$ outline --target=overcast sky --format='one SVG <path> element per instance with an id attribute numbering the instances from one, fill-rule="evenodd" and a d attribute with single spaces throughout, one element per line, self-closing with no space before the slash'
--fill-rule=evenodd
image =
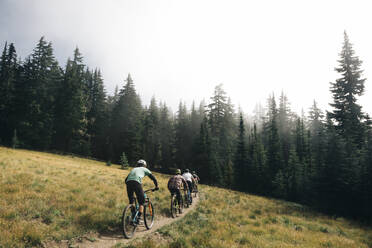
<path id="1" fill-rule="evenodd" d="M 102 71 L 107 91 L 111 95 L 116 85 L 122 86 L 128 73 L 132 75 L 137 90 L 140 94 L 144 104 L 148 105 L 152 96 L 166 102 L 175 111 L 180 100 L 185 101 L 189 107 L 194 99 L 197 104 L 203 99 L 209 100 L 216 85 L 221 83 L 237 108 L 239 104 L 245 113 L 251 114 L 256 103 L 260 102 L 265 105 L 267 97 L 273 92 L 278 97 L 283 90 L 287 95 L 293 110 L 299 112 L 303 107 L 306 112 L 315 98 L 322 108 L 330 110 L 331 95 L 329 91 L 329 83 L 339 77 L 334 70 L 341 50 L 344 30 L 346 30 L 353 45 L 357 56 L 363 61 L 362 68 L 367 79 L 364 97 L 359 98 L 364 111 L 372 115 L 372 16 L 368 1 L 295 1 L 201 0 L 124 0 L 120 1 L 72 0 L 57 1 L 51 0 L 0 0 L 0 44 L 2 48 L 5 42 L 14 42 L 19 56 L 23 58 L 30 54 L 41 36 L 52 42 L 57 59 L 63 67 L 77 45 L 84 56 L 84 62 L 91 68 L 99 67 Z"/>

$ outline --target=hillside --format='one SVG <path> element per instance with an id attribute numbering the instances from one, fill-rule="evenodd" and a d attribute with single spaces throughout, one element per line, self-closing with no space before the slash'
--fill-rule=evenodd
<path id="1" fill-rule="evenodd" d="M 121 211 L 127 203 L 127 199 L 123 180 L 128 172 L 115 165 L 108 167 L 105 163 L 73 157 L 21 150 L 14 150 L 0 147 L 0 247 L 19 247 L 42 246 L 45 242 L 67 240 L 76 240 L 80 237 L 90 235 L 94 238 L 94 233 L 118 233 Z M 305 207 L 297 204 L 265 198 L 203 185 L 201 199 L 196 209 L 175 223 L 165 226 L 144 239 L 134 240 L 129 247 L 372 247 L 372 229 L 357 224 L 341 218 L 336 219 L 311 211 Z M 168 175 L 155 174 L 159 178 L 161 190 L 152 195 L 158 214 L 167 218 L 169 203 L 169 196 L 166 186 Z M 145 179 L 145 189 L 152 186 L 151 180 Z M 122 245 L 118 244 L 114 247 L 128 247 L 128 244 Z"/>

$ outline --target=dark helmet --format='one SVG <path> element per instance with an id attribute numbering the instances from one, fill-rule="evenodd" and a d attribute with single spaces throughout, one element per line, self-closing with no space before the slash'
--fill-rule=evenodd
<path id="1" fill-rule="evenodd" d="M 176 169 L 175 174 L 178 175 L 176 174 L 181 174 L 181 170 L 180 169 Z"/>
<path id="2" fill-rule="evenodd" d="M 147 165 L 146 161 L 142 159 L 140 159 L 139 161 L 138 159 L 137 166 L 140 167 L 146 167 Z"/>

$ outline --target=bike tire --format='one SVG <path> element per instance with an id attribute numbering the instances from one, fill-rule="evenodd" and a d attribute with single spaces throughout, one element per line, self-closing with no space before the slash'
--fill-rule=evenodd
<path id="1" fill-rule="evenodd" d="M 189 202 L 188 198 L 187 193 L 184 193 L 183 199 L 185 199 L 183 201 L 185 209 L 186 208 L 190 207 L 189 206 Z"/>
<path id="2" fill-rule="evenodd" d="M 171 214 L 172 218 L 176 218 L 178 216 L 177 211 L 178 213 L 178 201 L 176 195 L 172 195 L 171 200 Z"/>
<path id="3" fill-rule="evenodd" d="M 132 214 L 132 209 L 135 208 L 131 205 L 128 205 L 124 210 L 122 215 L 121 222 L 121 228 L 124 236 L 128 239 L 132 238 L 137 227 L 138 226 L 133 223 Z"/>
<path id="4" fill-rule="evenodd" d="M 146 205 L 145 203 L 144 214 L 144 222 L 147 229 L 151 229 L 154 223 L 155 211 L 151 202 L 150 200 Z"/>

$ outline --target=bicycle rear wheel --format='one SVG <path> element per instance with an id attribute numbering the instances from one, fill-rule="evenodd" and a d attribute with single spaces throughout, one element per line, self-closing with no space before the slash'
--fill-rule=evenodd
<path id="1" fill-rule="evenodd" d="M 131 205 L 129 205 L 124 209 L 121 221 L 121 228 L 125 237 L 129 239 L 133 237 L 135 231 L 137 226 L 133 221 L 133 212 L 135 212 L 135 207 Z"/>
<path id="2" fill-rule="evenodd" d="M 179 208 L 178 203 L 178 202 L 177 198 L 175 194 L 173 194 L 171 198 L 171 212 L 172 218 L 176 218 L 178 216 L 178 212 L 177 214 Z"/>
<path id="3" fill-rule="evenodd" d="M 144 209 L 144 222 L 147 229 L 151 229 L 153 225 L 154 221 L 155 211 L 151 202 L 150 200 L 149 202 L 145 204 Z"/>
<path id="4" fill-rule="evenodd" d="M 186 192 L 184 192 L 183 201 L 185 209 L 186 208 L 190 207 L 189 206 L 188 193 Z"/>

